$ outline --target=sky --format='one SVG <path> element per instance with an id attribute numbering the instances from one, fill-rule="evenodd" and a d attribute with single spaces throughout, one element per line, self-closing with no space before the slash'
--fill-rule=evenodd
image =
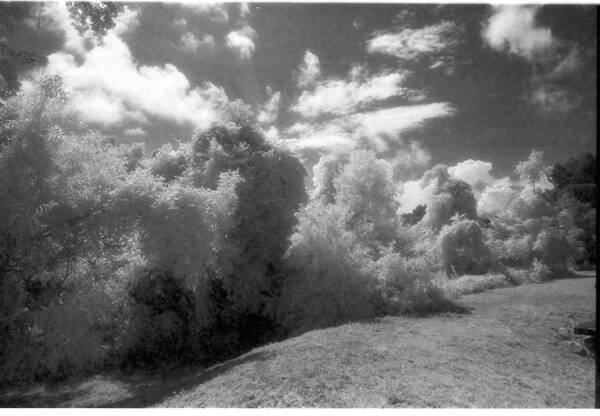
<path id="1" fill-rule="evenodd" d="M 63 3 L 40 3 L 10 37 L 14 46 L 48 55 L 48 65 L 22 77 L 24 85 L 41 73 L 62 75 L 72 103 L 91 126 L 113 135 L 118 143 L 145 142 L 150 150 L 173 140 L 190 138 L 194 132 L 228 120 L 223 114 L 245 105 L 254 112 L 256 125 L 272 143 L 297 153 L 309 169 L 324 154 L 348 152 L 356 148 L 370 149 L 393 165 L 395 177 L 404 181 L 415 180 L 438 162 L 451 166 L 456 177 L 473 182 L 502 178 L 511 173 L 517 161 L 526 159 L 532 149 L 541 150 L 548 165 L 587 151 L 596 153 L 596 8 L 592 5 L 448 5 L 276 3 L 131 3 L 118 17 L 116 25 L 99 45 L 91 34 L 80 35 L 71 25 Z M 34 34 L 40 15 L 40 32 Z"/>

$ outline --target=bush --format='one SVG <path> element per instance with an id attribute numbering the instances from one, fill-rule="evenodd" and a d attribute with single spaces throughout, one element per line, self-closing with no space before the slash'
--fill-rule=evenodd
<path id="1" fill-rule="evenodd" d="M 131 363 L 141 366 L 158 367 L 170 364 L 180 364 L 190 360 L 190 354 L 193 350 L 195 328 L 194 324 L 195 310 L 196 312 L 194 293 L 185 287 L 182 281 L 176 278 L 172 272 L 162 269 L 147 268 L 139 271 L 129 291 L 132 302 L 132 322 L 129 330 L 130 332 L 126 345 L 127 352 L 126 357 Z"/>
<path id="2" fill-rule="evenodd" d="M 542 262 L 535 258 L 529 272 L 529 279 L 534 282 L 542 282 L 548 280 L 552 277 L 552 273 L 550 268 Z"/>
<path id="3" fill-rule="evenodd" d="M 286 259 L 289 271 L 283 286 L 277 316 L 282 325 L 294 333 L 341 323 L 351 320 L 367 318 L 375 315 L 375 279 L 371 260 L 367 254 L 367 250 L 359 245 L 354 234 L 344 230 L 343 218 L 338 207 L 334 205 L 322 205 L 317 203 L 308 205 L 299 215 L 299 224 L 296 232 L 292 237 L 292 243 Z"/>
<path id="4" fill-rule="evenodd" d="M 552 278 L 563 277 L 569 274 L 568 265 L 572 260 L 576 252 L 574 245 L 569 242 L 565 231 L 554 227 L 548 227 L 539 233 L 533 247 L 534 253 L 539 256 L 539 264 L 543 264 L 548 270 L 548 274 L 547 278 Z M 534 267 L 540 268 L 540 265 L 536 266 L 534 261 Z"/>
<path id="5" fill-rule="evenodd" d="M 467 294 L 483 292 L 492 289 L 510 286 L 510 281 L 505 275 L 499 274 L 491 274 L 489 275 L 466 275 L 453 279 L 449 280 L 443 284 L 442 288 L 448 297 L 458 297 Z"/>
<path id="6" fill-rule="evenodd" d="M 484 274 L 489 270 L 492 265 L 492 257 L 490 249 L 484 244 L 482 232 L 476 221 L 466 219 L 459 217 L 455 217 L 452 223 L 441 230 L 439 237 L 439 243 L 441 251 L 442 261 L 443 266 L 448 276 L 458 276 L 466 274 Z"/>
<path id="7" fill-rule="evenodd" d="M 411 313 L 426 313 L 444 310 L 448 302 L 444 295 L 434 283 L 434 277 L 438 271 L 435 256 L 430 253 L 423 255 L 414 255 L 414 257 L 406 257 L 387 248 L 376 264 L 380 290 L 384 305 L 384 312 L 388 314 Z"/>

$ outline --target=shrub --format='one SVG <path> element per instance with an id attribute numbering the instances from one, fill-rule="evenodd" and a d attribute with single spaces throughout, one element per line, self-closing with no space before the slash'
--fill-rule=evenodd
<path id="1" fill-rule="evenodd" d="M 445 308 L 447 304 L 447 300 L 444 295 L 434 283 L 433 278 L 438 270 L 436 257 L 430 253 L 408 257 L 402 255 L 387 248 L 376 264 L 380 292 L 384 303 L 384 312 L 388 314 L 411 313 L 423 313 L 439 311 Z"/>
<path id="2" fill-rule="evenodd" d="M 529 271 L 529 279 L 534 282 L 540 282 L 548 280 L 552 277 L 552 273 L 550 268 L 542 262 L 535 258 L 531 267 Z"/>
<path id="3" fill-rule="evenodd" d="M 452 223 L 441 230 L 439 237 L 439 242 L 441 253 L 443 266 L 448 276 L 458 276 L 466 274 L 483 274 L 487 272 L 492 264 L 492 258 L 490 249 L 484 244 L 482 232 L 476 221 L 455 217 Z"/>
<path id="4" fill-rule="evenodd" d="M 497 288 L 506 287 L 510 285 L 510 283 L 506 276 L 501 274 L 491 274 L 487 275 L 466 275 L 453 279 L 449 280 L 443 284 L 443 291 L 450 297 L 458 297 L 466 294 L 477 293 Z"/>
<path id="5" fill-rule="evenodd" d="M 142 366 L 159 366 L 171 364 L 180 364 L 190 359 L 190 354 L 193 350 L 194 320 L 196 308 L 194 294 L 190 289 L 186 288 L 181 280 L 176 278 L 172 272 L 162 269 L 147 268 L 139 271 L 129 291 L 132 302 L 132 322 L 129 329 L 130 333 L 126 342 L 127 359 L 133 363 Z"/>
<path id="6" fill-rule="evenodd" d="M 98 312 L 105 307 L 99 304 L 104 301 L 102 292 L 92 289 L 74 291 L 64 295 L 61 301 L 54 302 L 33 314 L 34 329 L 38 334 L 42 355 L 39 363 L 38 376 L 54 379 L 63 379 L 99 368 L 104 363 L 108 353 L 108 345 L 103 345 L 101 333 L 95 329 L 95 325 L 98 321 Z"/>
<path id="7" fill-rule="evenodd" d="M 568 264 L 575 255 L 575 246 L 568 241 L 566 231 L 555 227 L 547 227 L 539 233 L 533 247 L 534 253 L 539 256 L 539 263 L 544 265 L 549 270 L 549 277 L 555 278 L 560 277 L 569 273 L 568 268 Z"/>
<path id="8" fill-rule="evenodd" d="M 334 205 L 313 204 L 308 205 L 299 215 L 299 224 L 296 232 L 291 239 L 292 243 L 286 258 L 289 272 L 284 283 L 277 313 L 279 322 L 289 330 L 295 333 L 326 326 L 339 324 L 347 321 L 371 317 L 375 315 L 375 281 L 372 262 L 368 256 L 366 249 L 358 244 L 356 235 L 343 229 L 343 218 L 338 207 Z"/>

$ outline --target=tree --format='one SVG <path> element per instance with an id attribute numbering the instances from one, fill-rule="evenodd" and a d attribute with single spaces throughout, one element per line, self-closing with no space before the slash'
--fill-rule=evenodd
<path id="1" fill-rule="evenodd" d="M 448 276 L 459 276 L 465 274 L 481 274 L 486 273 L 491 265 L 491 253 L 489 249 L 485 244 L 483 240 L 483 234 L 476 221 L 470 220 L 463 217 L 455 216 L 451 224 L 444 226 L 439 235 L 439 244 L 441 250 L 442 262 Z"/>
<path id="2" fill-rule="evenodd" d="M 298 224 L 291 238 L 291 244 L 286 258 L 287 272 L 278 308 L 278 320 L 293 333 L 303 332 L 307 330 L 341 323 L 351 319 L 370 318 L 375 312 L 373 300 L 375 296 L 376 282 L 372 261 L 365 246 L 360 244 L 355 234 L 346 228 L 343 208 L 335 204 L 324 204 L 313 200 L 298 213 Z"/>
<path id="3" fill-rule="evenodd" d="M 348 156 L 345 154 L 336 154 L 334 155 L 325 155 L 320 158 L 318 163 L 313 168 L 313 180 L 314 188 L 310 198 L 313 200 L 319 200 L 325 203 L 335 203 L 335 194 L 334 179 L 339 175 L 342 168 L 348 161 Z"/>
<path id="4" fill-rule="evenodd" d="M 73 25 L 82 36 L 86 31 L 91 30 L 97 38 L 99 44 L 102 44 L 103 38 L 109 30 L 115 26 L 115 18 L 124 10 L 125 4 L 114 2 L 89 2 L 77 1 L 75 2 L 67 2 L 66 6 L 71 18 Z"/>
<path id="5" fill-rule="evenodd" d="M 521 179 L 521 180 L 530 185 L 535 189 L 535 184 L 541 179 L 545 172 L 545 168 L 543 160 L 543 152 L 541 151 L 532 150 L 527 160 L 519 162 L 516 166 L 515 172 Z"/>
<path id="6" fill-rule="evenodd" d="M 350 153 L 348 162 L 341 167 L 339 174 L 334 178 L 333 183 L 335 190 L 335 203 L 344 210 L 348 229 L 353 230 L 366 245 L 376 249 L 377 244 L 385 245 L 391 241 L 394 237 L 398 204 L 395 200 L 391 166 L 385 160 L 378 160 L 373 152 L 360 150 Z"/>
<path id="7" fill-rule="evenodd" d="M 451 218 L 456 214 L 463 215 L 467 218 L 472 219 L 476 219 L 476 201 L 470 186 L 465 182 L 450 177 L 448 173 L 446 165 L 437 165 L 425 173 L 422 179 L 422 187 L 432 187 L 432 195 L 431 200 L 427 202 L 426 212 L 422 220 L 424 224 L 437 231 L 443 226 L 450 223 Z"/>
<path id="8" fill-rule="evenodd" d="M 230 271 L 224 279 L 224 285 L 235 308 L 251 313 L 260 313 L 272 298 L 277 297 L 278 281 L 281 271 L 283 256 L 289 245 L 289 239 L 296 221 L 294 214 L 306 198 L 304 183 L 305 171 L 299 160 L 286 151 L 272 148 L 255 129 L 246 126 L 239 128 L 214 127 L 197 135 L 191 146 L 190 164 L 183 178 L 197 186 L 214 187 L 215 178 L 223 172 L 237 170 L 242 180 L 236 187 L 238 205 L 232 215 L 232 228 L 228 236 L 230 251 Z"/>
<path id="9" fill-rule="evenodd" d="M 563 164 L 558 163 L 554 165 L 549 176 L 550 181 L 554 184 L 557 199 L 565 195 L 571 196 L 582 203 L 590 203 L 592 208 L 596 208 L 596 186 L 595 182 L 596 174 L 596 159 L 592 154 L 587 153 L 572 158 Z"/>

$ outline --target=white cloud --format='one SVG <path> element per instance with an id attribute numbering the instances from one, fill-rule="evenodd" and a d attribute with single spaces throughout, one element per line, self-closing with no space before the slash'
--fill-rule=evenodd
<path id="1" fill-rule="evenodd" d="M 241 3 L 240 6 L 240 15 L 241 19 L 245 20 L 250 16 L 251 12 L 248 3 Z"/>
<path id="2" fill-rule="evenodd" d="M 256 36 L 256 32 L 249 26 L 244 26 L 242 29 L 229 32 L 225 38 L 227 46 L 235 52 L 240 59 L 249 59 L 252 55 L 255 49 L 255 44 L 253 40 Z"/>
<path id="3" fill-rule="evenodd" d="M 369 137 L 381 136 L 394 137 L 406 131 L 421 127 L 425 121 L 435 118 L 446 117 L 452 115 L 454 111 L 453 107 L 447 103 L 432 103 L 426 104 L 393 107 L 374 111 L 355 114 L 350 117 L 350 121 L 354 126 L 358 135 Z"/>
<path id="4" fill-rule="evenodd" d="M 280 144 L 293 150 L 317 149 L 331 152 L 350 151 L 356 147 L 356 140 L 339 124 L 334 122 L 321 125 L 304 123 L 298 123 L 289 128 L 285 133 L 285 140 Z"/>
<path id="5" fill-rule="evenodd" d="M 404 176 L 418 169 L 424 168 L 430 165 L 432 160 L 431 155 L 428 150 L 424 148 L 422 144 L 413 140 L 409 142 L 406 146 L 403 146 L 396 150 L 396 155 L 392 158 L 391 163 L 396 176 Z"/>
<path id="6" fill-rule="evenodd" d="M 139 9 L 133 9 L 126 6 L 122 12 L 115 18 L 115 27 L 111 30 L 115 35 L 120 36 L 126 33 L 129 33 L 140 26 L 139 17 Z"/>
<path id="7" fill-rule="evenodd" d="M 124 130 L 124 134 L 128 136 L 142 136 L 147 134 L 147 132 L 139 126 L 135 128 L 131 128 Z"/>
<path id="8" fill-rule="evenodd" d="M 421 179 L 417 180 L 407 181 L 402 183 L 399 190 L 397 199 L 400 204 L 398 211 L 398 214 L 409 213 L 413 211 L 418 205 L 426 205 L 433 197 L 435 190 L 435 184 L 430 184 L 424 187 Z"/>
<path id="9" fill-rule="evenodd" d="M 572 110 L 579 105 L 581 98 L 566 90 L 549 84 L 542 84 L 533 90 L 531 97 L 531 102 L 540 109 L 545 112 L 552 113 L 566 113 Z"/>
<path id="10" fill-rule="evenodd" d="M 273 123 L 277 119 L 279 112 L 280 106 L 281 96 L 280 92 L 272 92 L 269 87 L 267 90 L 269 97 L 267 101 L 258 115 L 257 120 L 261 123 L 266 123 L 264 124 Z"/>
<path id="11" fill-rule="evenodd" d="M 324 114 L 337 115 L 347 114 L 372 103 L 396 96 L 401 96 L 407 93 L 407 89 L 403 85 L 406 75 L 402 73 L 391 73 L 378 75 L 362 80 L 355 80 L 331 79 L 318 83 L 313 90 L 303 92 L 291 109 L 305 117 L 313 118 Z"/>
<path id="12" fill-rule="evenodd" d="M 187 32 L 182 35 L 181 40 L 181 45 L 182 49 L 192 53 L 196 53 L 200 49 L 212 49 L 215 45 L 215 41 L 213 36 L 209 34 L 205 34 L 202 38 L 198 38 L 193 32 Z"/>
<path id="13" fill-rule="evenodd" d="M 486 184 L 491 184 L 494 180 L 490 173 L 493 167 L 492 163 L 479 160 L 468 159 L 448 168 L 448 173 L 454 178 L 465 182 L 472 186 L 477 185 L 481 183 Z"/>
<path id="14" fill-rule="evenodd" d="M 184 28 L 186 27 L 188 23 L 186 18 L 182 17 L 177 17 L 179 18 L 175 18 L 173 22 L 173 25 L 178 28 Z"/>
<path id="15" fill-rule="evenodd" d="M 426 158 L 425 151 L 416 144 L 405 146 L 400 134 L 419 127 L 427 120 L 434 118 L 444 117 L 452 114 L 452 108 L 446 103 L 433 103 L 431 104 L 395 107 L 369 112 L 359 113 L 344 117 L 335 118 L 322 123 L 297 123 L 286 131 L 284 144 L 296 150 L 305 149 L 324 149 L 340 151 L 348 151 L 358 146 L 365 145 L 379 152 L 395 151 L 399 146 L 402 151 L 407 151 L 422 160 Z M 394 145 L 390 146 L 389 139 Z"/>
<path id="16" fill-rule="evenodd" d="M 280 136 L 279 131 L 276 127 L 272 126 L 267 129 L 268 130 L 263 130 L 262 132 L 266 140 L 271 143 L 275 144 L 279 144 L 280 142 Z"/>
<path id="17" fill-rule="evenodd" d="M 494 7 L 494 13 L 490 18 L 483 34 L 488 43 L 497 50 L 507 50 L 530 61 L 546 59 L 547 55 L 552 52 L 559 42 L 552 34 L 551 29 L 537 26 L 535 19 L 539 9 L 540 5 L 503 5 Z"/>
<path id="18" fill-rule="evenodd" d="M 119 124 L 131 120 L 142 122 L 151 117 L 156 117 L 179 123 L 184 123 L 203 128 L 207 127 L 219 119 L 218 107 L 227 102 L 227 97 L 223 89 L 208 82 L 200 87 L 192 87 L 184 74 L 171 64 L 161 66 L 137 66 L 127 45 L 117 36 L 125 29 L 119 26 L 134 20 L 133 14 L 120 14 L 115 28 L 107 33 L 102 46 L 95 45 L 90 51 L 70 47 L 69 39 L 65 40 L 66 50 L 48 56 L 48 64 L 44 71 L 61 75 L 70 94 L 71 103 L 87 121 L 111 125 Z M 54 24 L 63 25 L 61 29 L 68 33 L 70 24 L 60 18 Z"/>
<path id="19" fill-rule="evenodd" d="M 229 19 L 225 4 L 220 4 L 201 2 L 189 2 L 185 3 L 178 3 L 185 10 L 197 15 L 207 16 L 212 21 L 218 23 L 227 23 Z"/>
<path id="20" fill-rule="evenodd" d="M 318 56 L 308 50 L 306 50 L 303 60 L 299 68 L 297 83 L 299 87 L 305 88 L 313 85 L 316 80 L 320 74 L 320 62 Z"/>
<path id="21" fill-rule="evenodd" d="M 582 67 L 578 49 L 575 44 L 562 41 L 554 36 L 549 28 L 539 26 L 536 22 L 536 18 L 541 6 L 537 5 L 502 5 L 494 8 L 494 13 L 490 18 L 482 35 L 492 47 L 498 50 L 505 50 L 522 57 L 532 64 L 533 68 L 532 83 L 528 92 L 530 103 L 542 111 L 552 113 L 567 113 L 576 107 L 580 101 L 579 96 L 551 83 L 567 75 L 577 71 Z"/>
<path id="22" fill-rule="evenodd" d="M 376 53 L 390 55 L 408 61 L 414 60 L 424 56 L 439 54 L 455 46 L 459 43 L 458 36 L 459 30 L 456 24 L 452 22 L 444 21 L 437 24 L 417 29 L 404 29 L 399 32 L 385 31 L 374 32 L 374 37 L 367 42 L 367 51 L 370 53 Z"/>

